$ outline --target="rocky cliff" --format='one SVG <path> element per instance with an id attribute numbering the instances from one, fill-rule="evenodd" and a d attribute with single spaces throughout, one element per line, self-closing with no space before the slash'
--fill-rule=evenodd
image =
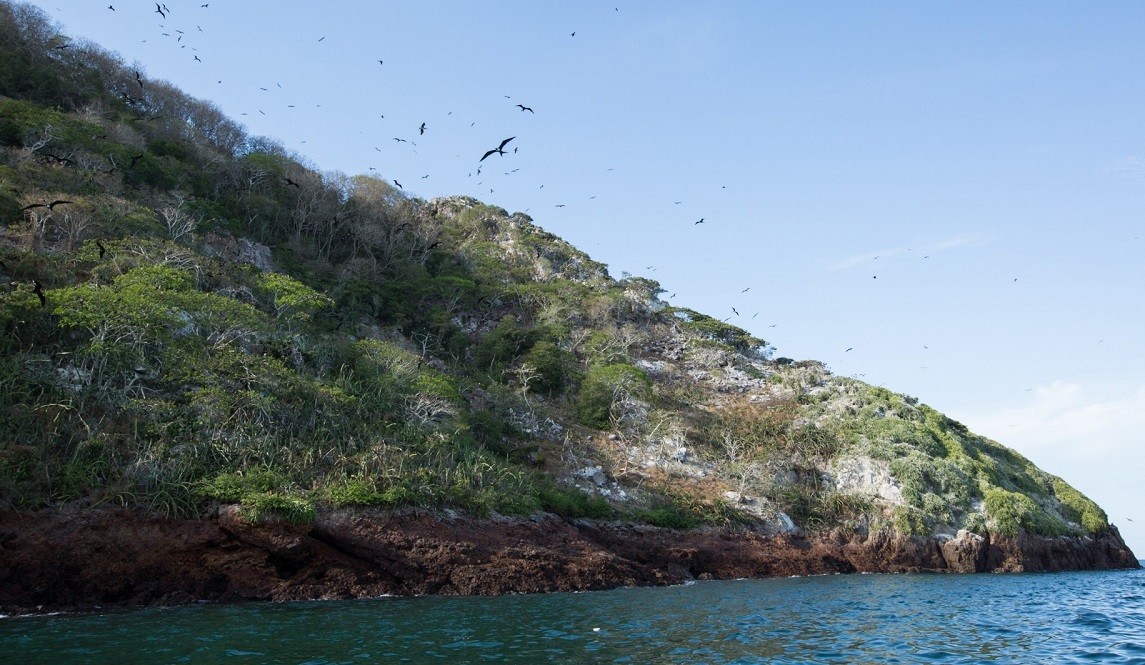
<path id="1" fill-rule="evenodd" d="M 231 508 L 210 519 L 182 520 L 119 510 L 105 510 L 6 515 L 0 523 L 0 611 L 11 613 L 64 609 L 89 610 L 108 605 L 177 604 L 202 601 L 349 599 L 385 595 L 438 594 L 474 595 L 605 589 L 622 586 L 676 584 L 691 580 L 848 573 L 983 572 L 1022 572 L 1126 568 L 1138 566 L 1114 528 L 1095 536 L 1059 536 L 979 537 L 964 531 L 952 538 L 867 534 L 840 529 L 814 534 L 765 535 L 759 531 L 710 527 L 683 532 L 633 523 L 559 519 L 551 515 L 517 518 L 480 519 L 419 513 L 333 512 L 304 527 L 279 522 L 247 523 Z"/>

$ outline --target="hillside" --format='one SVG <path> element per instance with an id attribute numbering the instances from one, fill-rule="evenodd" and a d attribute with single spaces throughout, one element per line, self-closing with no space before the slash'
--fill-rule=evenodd
<path id="1" fill-rule="evenodd" d="M 0 327 L 0 505 L 25 515 L 49 509 L 84 512 L 123 506 L 170 518 L 205 519 L 237 505 L 244 520 L 310 524 L 333 511 L 417 508 L 477 516 L 551 514 L 683 529 L 707 525 L 741 528 L 760 534 L 888 533 L 900 537 L 1117 536 L 1102 509 L 1063 481 L 911 397 L 831 374 L 821 363 L 774 357 L 766 341 L 708 315 L 666 303 L 657 282 L 636 276 L 621 279 L 529 218 L 461 196 L 422 201 L 375 177 L 322 172 L 267 138 L 250 136 L 213 106 L 139 74 L 97 46 L 60 35 L 36 9 L 0 2 Z"/>

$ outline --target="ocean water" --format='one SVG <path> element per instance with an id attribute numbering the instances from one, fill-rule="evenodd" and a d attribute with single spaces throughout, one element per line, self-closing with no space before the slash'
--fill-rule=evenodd
<path id="1" fill-rule="evenodd" d="M 278 604 L 207 605 L 97 614 L 0 619 L 0 663 L 636 663 L 1145 663 L 1145 571 L 1054 574 L 948 575 L 857 575 L 783 579 L 701 582 L 678 587 L 484 598 L 434 597 Z"/>

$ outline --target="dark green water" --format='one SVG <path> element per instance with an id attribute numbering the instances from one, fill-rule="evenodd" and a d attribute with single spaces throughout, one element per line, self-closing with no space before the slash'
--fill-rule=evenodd
<path id="1" fill-rule="evenodd" d="M 1010 575 L 865 575 L 702 583 L 673 588 L 627 589 L 604 592 L 487 598 L 428 598 L 283 604 L 210 605 L 91 615 L 0 619 L 0 663 L 635 663 L 1059 663 L 1064 662 L 1145 663 L 1145 571 Z"/>

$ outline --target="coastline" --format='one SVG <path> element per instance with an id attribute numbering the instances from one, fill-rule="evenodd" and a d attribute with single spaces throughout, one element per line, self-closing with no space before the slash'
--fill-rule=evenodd
<path id="1" fill-rule="evenodd" d="M 493 595 L 679 584 L 694 579 L 731 579 L 843 573 L 1044 572 L 1140 568 L 1140 564 L 1114 527 L 1096 537 L 982 536 L 962 532 L 952 538 L 906 537 L 884 532 L 865 534 L 835 530 L 826 533 L 769 535 L 756 530 L 712 527 L 683 531 L 619 522 L 562 519 L 552 515 L 480 518 L 418 511 L 330 511 L 304 527 L 275 521 L 252 524 L 242 520 L 236 506 L 226 506 L 213 516 L 196 519 L 176 519 L 126 509 L 52 510 L 0 513 L 0 613 L 9 615 L 208 602 L 346 599 L 396 595 Z"/>

